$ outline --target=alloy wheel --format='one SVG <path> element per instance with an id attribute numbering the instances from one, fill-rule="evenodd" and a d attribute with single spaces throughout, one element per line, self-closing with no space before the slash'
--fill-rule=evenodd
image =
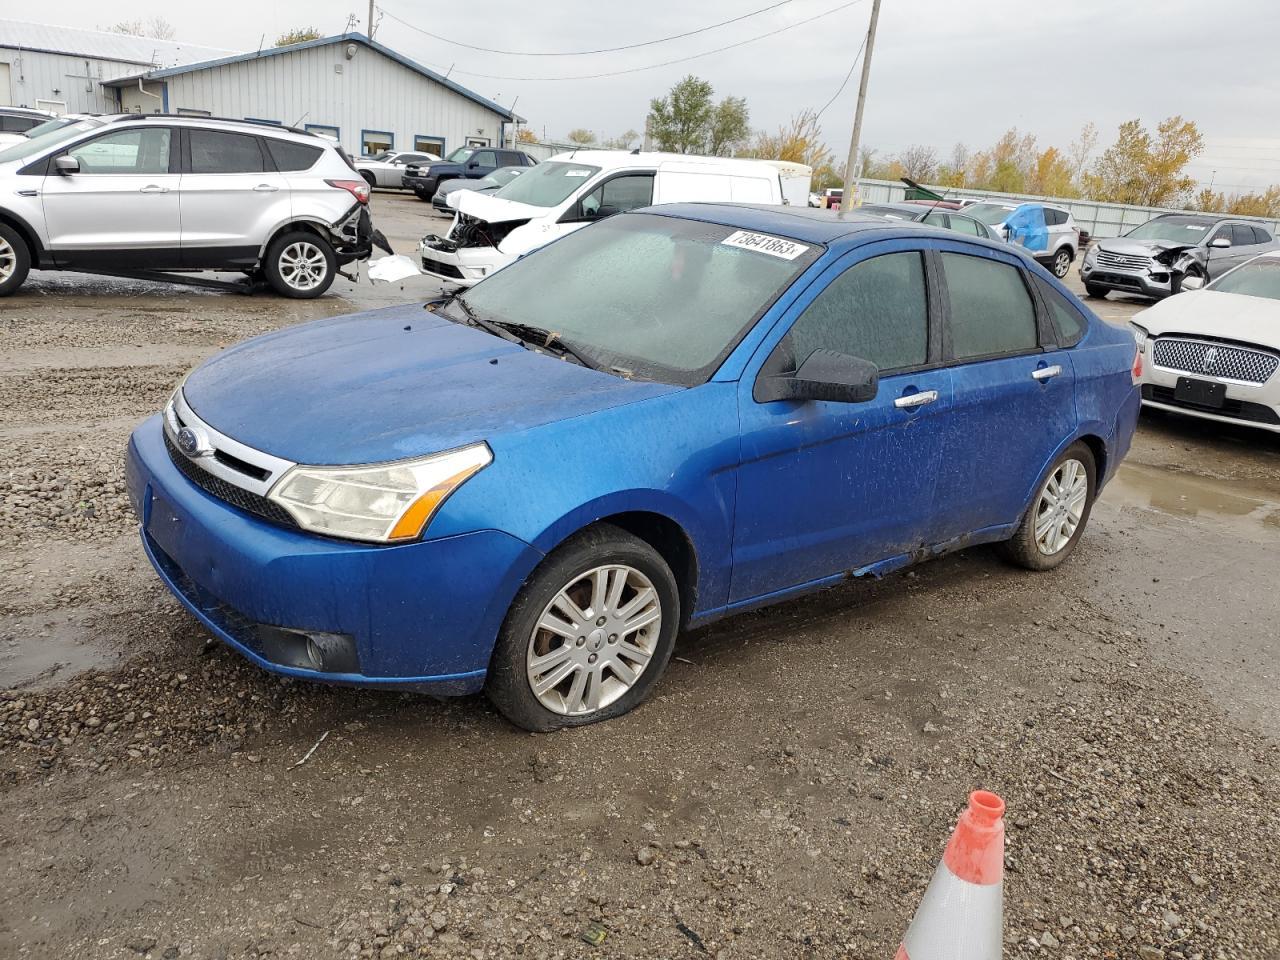
<path id="1" fill-rule="evenodd" d="M 288 245 L 281 253 L 279 263 L 280 276 L 289 287 L 302 291 L 308 291 L 320 285 L 326 277 L 328 266 L 324 253 L 319 247 L 312 243 L 304 241 L 298 241 Z"/>
<path id="2" fill-rule="evenodd" d="M 8 280 L 14 273 L 17 267 L 17 254 L 13 247 L 4 237 L 0 236 L 0 284 Z"/>
<path id="3" fill-rule="evenodd" d="M 1066 277 L 1069 271 L 1071 262 L 1070 254 L 1065 249 L 1059 251 L 1054 260 L 1053 265 L 1053 272 L 1056 277 L 1061 278 Z"/>
<path id="4" fill-rule="evenodd" d="M 1034 532 L 1035 541 L 1040 552 L 1047 556 L 1055 555 L 1068 545 L 1080 525 L 1088 495 L 1088 473 L 1083 463 L 1075 459 L 1068 459 L 1058 464 L 1043 486 L 1037 501 Z"/>
<path id="5" fill-rule="evenodd" d="M 585 571 L 561 588 L 543 610 L 530 637 L 526 657 L 526 674 L 530 688 L 543 707 L 562 716 L 586 716 L 612 704 L 636 684 L 654 656 L 661 632 L 663 611 L 659 594 L 648 577 L 633 566 L 610 563 Z"/>

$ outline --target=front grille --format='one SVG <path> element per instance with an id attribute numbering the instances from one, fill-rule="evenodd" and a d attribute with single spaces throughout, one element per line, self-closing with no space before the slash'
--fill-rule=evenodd
<path id="1" fill-rule="evenodd" d="M 1228 344 L 1175 338 L 1159 338 L 1154 341 L 1153 360 L 1156 366 L 1172 370 L 1258 384 L 1266 382 L 1280 365 L 1280 358 L 1273 354 Z"/>
<path id="2" fill-rule="evenodd" d="M 1222 407 L 1204 407 L 1177 399 L 1174 388 L 1148 384 L 1142 387 L 1142 395 L 1143 399 L 1185 409 L 1199 411 L 1244 421 L 1273 425 L 1280 425 L 1280 415 L 1272 408 L 1265 405 L 1229 397 L 1225 398 Z"/>
<path id="3" fill-rule="evenodd" d="M 1150 257 L 1143 255 L 1131 255 L 1114 253 L 1099 248 L 1097 255 L 1097 262 L 1099 266 L 1103 266 L 1128 270 L 1145 270 L 1150 268 L 1153 262 Z"/>
<path id="4" fill-rule="evenodd" d="M 1090 283 L 1103 283 L 1118 287 L 1142 291 L 1142 285 L 1136 276 L 1095 271 L 1088 279 Z"/>
<path id="5" fill-rule="evenodd" d="M 459 268 L 455 265 L 447 263 L 425 256 L 422 257 L 422 265 L 424 270 L 437 275 L 458 279 L 462 279 L 463 276 Z"/>
<path id="6" fill-rule="evenodd" d="M 297 524 L 293 518 L 284 508 L 262 496 L 249 491 L 228 482 L 199 467 L 177 449 L 166 431 L 164 435 L 165 446 L 173 463 L 188 479 L 210 495 L 238 509 L 286 527 L 297 528 Z"/>

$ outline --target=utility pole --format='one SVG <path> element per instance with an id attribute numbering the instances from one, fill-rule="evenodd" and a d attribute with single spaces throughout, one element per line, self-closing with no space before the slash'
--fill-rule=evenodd
<path id="1" fill-rule="evenodd" d="M 375 23 L 374 19 L 375 13 L 375 0 L 369 0 L 368 7 L 367 34 L 370 40 L 372 40 L 375 32 Z"/>
<path id="2" fill-rule="evenodd" d="M 857 165 L 859 161 L 860 138 L 873 49 L 881 0 L 873 0 L 873 4 L 865 46 L 857 104 L 839 212 L 839 217 L 843 219 L 853 206 L 856 198 L 855 192 L 858 180 Z"/>

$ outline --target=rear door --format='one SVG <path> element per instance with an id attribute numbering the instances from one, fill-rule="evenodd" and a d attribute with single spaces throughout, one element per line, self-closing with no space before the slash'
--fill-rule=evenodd
<path id="1" fill-rule="evenodd" d="M 177 163 L 177 130 L 139 122 L 120 125 L 105 133 L 77 143 L 64 152 L 79 161 L 79 173 L 68 174 L 47 173 L 40 189 L 51 251 L 59 265 L 98 269 L 138 269 L 180 266 L 180 224 Z"/>
<path id="2" fill-rule="evenodd" d="M 184 133 L 184 159 L 180 193 L 184 266 L 203 268 L 256 264 L 262 245 L 275 228 L 290 220 L 291 200 L 286 179 L 278 172 L 262 138 L 248 133 L 187 127 Z"/>
<path id="3" fill-rule="evenodd" d="M 1231 228 L 1232 234 L 1232 246 L 1228 252 L 1231 254 L 1231 264 L 1233 268 L 1242 264 L 1265 249 L 1258 241 L 1251 225 L 1243 224 L 1233 224 Z"/>
<path id="4" fill-rule="evenodd" d="M 946 321 L 945 353 L 950 364 L 954 394 L 945 450 L 939 469 L 935 510 L 940 543 L 1019 520 L 1029 494 L 1054 454 L 1075 429 L 1074 373 L 1068 353 L 1058 347 L 1050 318 L 1031 289 L 1030 278 L 1020 261 L 997 251 L 941 241 L 938 256 Z"/>

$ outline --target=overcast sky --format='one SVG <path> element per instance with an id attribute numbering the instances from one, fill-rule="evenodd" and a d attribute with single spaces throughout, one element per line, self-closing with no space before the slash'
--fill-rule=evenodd
<path id="1" fill-rule="evenodd" d="M 883 0 L 862 141 L 886 156 L 912 143 L 932 144 L 944 158 L 958 140 L 977 150 L 988 145 L 1011 125 L 1036 135 L 1040 144 L 1065 147 L 1087 120 L 1097 124 L 1105 148 L 1121 121 L 1137 117 L 1150 126 L 1176 112 L 1197 122 L 1206 139 L 1206 151 L 1191 171 L 1203 182 L 1232 191 L 1280 181 L 1280 71 L 1275 68 L 1277 33 L 1274 0 L 1123 0 Z M 744 96 L 755 127 L 774 128 L 803 107 L 821 107 L 837 92 L 866 29 L 871 0 L 756 42 L 682 63 L 608 78 L 576 81 L 487 79 L 476 74 L 510 77 L 572 77 L 648 66 L 756 37 L 836 8 L 848 0 L 791 0 L 775 10 L 700 35 L 620 53 L 585 56 L 531 57 L 480 53 L 424 36 L 393 19 L 391 15 L 440 35 L 480 46 L 521 51 L 559 51 L 613 47 L 668 36 L 768 6 L 772 0 L 653 0 L 625 3 L 584 0 L 489 0 L 467 4 L 386 0 L 377 39 L 462 83 L 515 109 L 554 139 L 581 125 L 606 138 L 630 128 L 642 130 L 649 101 L 689 72 L 711 81 L 718 95 Z M 340 33 L 354 12 L 364 33 L 365 0 L 221 0 L 216 5 L 116 0 L 106 20 L 100 0 L 63 0 L 44 9 L 51 23 L 107 27 L 113 20 L 162 14 L 175 26 L 177 39 L 240 50 L 253 49 L 291 27 L 311 25 L 327 34 Z M 821 119 L 824 136 L 839 157 L 846 153 L 857 91 L 857 72 Z"/>

